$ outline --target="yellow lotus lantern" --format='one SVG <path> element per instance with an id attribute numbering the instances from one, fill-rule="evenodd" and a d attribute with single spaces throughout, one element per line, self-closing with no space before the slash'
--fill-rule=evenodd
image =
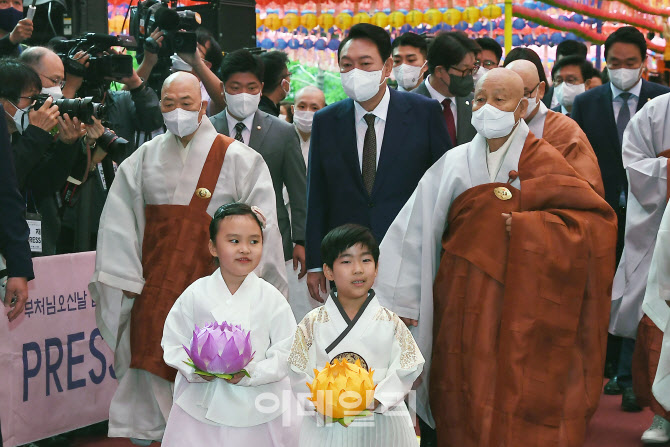
<path id="1" fill-rule="evenodd" d="M 312 384 L 306 383 L 313 396 L 307 398 L 314 403 L 317 411 L 321 414 L 340 422 L 344 418 L 354 417 L 364 412 L 374 400 L 374 391 L 376 386 L 373 381 L 373 371 L 369 372 L 360 366 L 360 359 L 354 365 L 346 360 L 335 360 L 333 364 L 328 364 L 320 371 L 314 370 L 315 376 Z"/>
<path id="2" fill-rule="evenodd" d="M 335 18 L 335 25 L 341 30 L 347 30 L 352 26 L 353 18 L 352 16 L 346 13 L 339 13 Z"/>
<path id="3" fill-rule="evenodd" d="M 482 16 L 490 20 L 495 19 L 496 19 L 502 16 L 502 8 L 495 4 L 489 4 L 485 6 L 484 6 L 481 11 Z"/>
<path id="4" fill-rule="evenodd" d="M 318 22 L 319 26 L 325 30 L 329 29 L 334 25 L 335 21 L 333 15 L 329 13 L 324 13 L 326 14 L 321 14 L 318 18 Z"/>
<path id="5" fill-rule="evenodd" d="M 288 13 L 284 16 L 283 21 L 283 26 L 285 26 L 289 31 L 293 31 L 297 29 L 297 28 L 300 24 L 300 19 L 297 14 L 293 13 Z"/>
<path id="6" fill-rule="evenodd" d="M 275 31 L 279 29 L 282 25 L 282 21 L 276 13 L 272 13 L 267 15 L 264 22 L 266 27 L 271 30 Z"/>
<path id="7" fill-rule="evenodd" d="M 371 17 L 368 13 L 364 12 L 360 12 L 356 14 L 355 14 L 353 18 L 353 25 L 355 25 L 361 23 L 371 23 Z"/>
<path id="8" fill-rule="evenodd" d="M 459 23 L 462 19 L 462 15 L 460 11 L 454 8 L 453 8 L 446 10 L 443 16 L 443 21 L 448 25 L 453 26 Z"/>
<path id="9" fill-rule="evenodd" d="M 427 24 L 431 26 L 435 26 L 443 20 L 443 16 L 441 12 L 437 9 L 432 8 L 426 11 L 423 15 L 423 21 Z"/>
<path id="10" fill-rule="evenodd" d="M 392 27 L 397 28 L 401 28 L 405 23 L 405 16 L 402 12 L 398 11 L 394 11 L 396 12 L 392 12 L 389 16 L 389 22 Z"/>
<path id="11" fill-rule="evenodd" d="M 481 15 L 481 11 L 477 8 L 473 6 L 470 6 L 465 9 L 462 14 L 462 19 L 468 23 L 469 24 L 473 24 L 479 20 Z"/>
<path id="12" fill-rule="evenodd" d="M 263 21 L 260 17 L 260 14 L 256 13 L 256 26 L 257 30 L 261 26 L 263 25 Z"/>
<path id="13" fill-rule="evenodd" d="M 308 29 L 312 29 L 316 27 L 318 23 L 316 14 L 308 13 L 300 16 L 300 21 L 301 25 Z"/>
<path id="14" fill-rule="evenodd" d="M 388 24 L 388 15 L 383 12 L 378 12 L 373 15 L 372 19 L 372 23 L 382 28 L 385 28 Z"/>
<path id="15" fill-rule="evenodd" d="M 405 22 L 411 26 L 416 27 L 423 23 L 423 13 L 420 11 L 415 9 L 408 12 L 405 18 Z"/>

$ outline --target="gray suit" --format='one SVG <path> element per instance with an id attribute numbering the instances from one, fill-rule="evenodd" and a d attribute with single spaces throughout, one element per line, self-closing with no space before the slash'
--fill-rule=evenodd
<path id="1" fill-rule="evenodd" d="M 293 242 L 300 241 L 304 244 L 305 236 L 306 206 L 306 168 L 297 133 L 292 125 L 280 119 L 261 111 L 257 109 L 254 116 L 249 142 L 249 146 L 261 154 L 269 169 L 272 179 L 276 197 L 277 215 L 279 228 L 282 236 L 285 260 L 292 259 L 293 247 Z M 225 110 L 210 118 L 217 132 L 233 137 L 229 131 Z M 288 192 L 292 214 L 290 219 L 282 194 L 284 184 Z"/>
<path id="2" fill-rule="evenodd" d="M 471 125 L 473 93 L 472 93 L 466 97 L 456 97 L 457 116 L 456 119 L 457 130 L 456 128 L 457 142 L 453 145 L 455 146 L 468 143 L 473 139 L 476 134 L 476 129 Z M 428 80 L 424 80 L 417 88 L 411 91 L 411 92 L 431 98 L 430 92 L 425 85 Z"/>

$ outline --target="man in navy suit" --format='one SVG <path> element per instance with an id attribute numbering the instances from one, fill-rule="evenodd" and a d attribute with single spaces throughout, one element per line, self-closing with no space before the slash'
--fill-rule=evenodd
<path id="1" fill-rule="evenodd" d="M 622 159 L 622 139 L 624 130 L 631 117 L 651 99 L 670 91 L 667 87 L 645 81 L 641 77 L 646 57 L 646 41 L 642 33 L 633 27 L 622 27 L 610 35 L 605 42 L 605 57 L 611 81 L 599 87 L 591 89 L 575 98 L 571 115 L 586 134 L 596 154 L 602 175 L 605 191 L 605 198 L 618 216 L 617 264 L 621 258 L 624 242 L 628 182 Z M 622 338 L 618 362 L 617 375 L 605 386 L 605 394 L 622 394 L 622 410 L 627 411 L 640 411 L 632 387 L 632 360 L 635 343 L 634 338 Z M 608 361 L 616 356 L 608 347 Z M 611 326 L 610 333 L 618 336 L 616 329 Z"/>

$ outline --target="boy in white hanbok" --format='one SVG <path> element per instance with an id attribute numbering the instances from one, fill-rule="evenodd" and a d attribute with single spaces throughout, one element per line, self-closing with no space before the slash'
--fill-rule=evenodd
<path id="1" fill-rule="evenodd" d="M 276 288 L 253 273 L 262 256 L 264 218 L 258 209 L 242 203 L 233 203 L 219 207 L 210 225 L 209 250 L 221 266 L 212 275 L 199 279 L 186 289 L 173 306 L 166 319 L 162 342 L 165 362 L 179 371 L 175 382 L 174 403 L 170 413 L 162 443 L 164 447 L 180 447 L 200 445 L 224 445 L 266 447 L 294 447 L 298 443 L 299 423 L 295 402 L 288 399 L 285 405 L 269 405 L 260 401 L 267 399 L 279 402 L 291 395 L 287 371 L 287 358 L 296 323 L 288 302 Z M 202 327 L 215 321 L 238 325 L 251 333 L 251 345 L 255 355 L 245 369 L 251 377 L 239 373 L 228 379 L 207 377 L 196 374 L 194 368 L 183 363 L 189 358 L 183 346 L 190 346 L 195 326 Z"/>
<path id="2" fill-rule="evenodd" d="M 378 245 L 368 229 L 358 225 L 348 224 L 331 230 L 323 240 L 321 247 L 324 275 L 336 286 L 324 305 L 309 312 L 298 326 L 289 358 L 289 375 L 294 392 L 308 413 L 304 417 L 300 434 L 300 446 L 396 447 L 417 446 L 417 441 L 412 422 L 404 400 L 423 368 L 424 360 L 410 332 L 397 315 L 380 305 L 372 288 L 377 273 Z M 306 398 L 311 395 L 306 383 L 314 381 L 314 369 L 321 370 L 327 364 L 344 358 L 353 364 L 358 360 L 363 368 L 374 371 L 373 378 L 375 384 L 374 401 L 368 409 L 373 410 L 372 416 L 358 418 L 347 427 L 337 423 L 324 423 L 324 417 L 316 412 L 314 404 Z"/>

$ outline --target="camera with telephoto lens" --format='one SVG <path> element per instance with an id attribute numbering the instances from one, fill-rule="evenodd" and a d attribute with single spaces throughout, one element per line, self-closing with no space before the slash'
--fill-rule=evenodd
<path id="1" fill-rule="evenodd" d="M 170 7 L 167 0 L 147 0 L 140 1 L 137 6 L 130 7 L 130 18 L 129 27 L 130 35 L 134 37 L 140 45 L 145 47 L 150 51 L 158 54 L 160 58 L 168 58 L 175 53 L 195 53 L 197 46 L 197 41 L 195 31 L 201 23 L 201 18 L 199 13 L 187 9 L 175 8 Z M 161 48 L 150 36 L 156 28 L 160 28 L 164 36 Z"/>
<path id="2" fill-rule="evenodd" d="M 104 133 L 97 140 L 97 146 L 109 154 L 114 158 L 116 158 L 117 154 L 126 154 L 127 149 L 129 144 L 128 140 L 118 136 L 114 131 L 108 128 L 105 128 Z"/>
<path id="3" fill-rule="evenodd" d="M 92 116 L 102 121 L 106 116 L 106 105 L 94 102 L 92 97 L 84 97 L 86 98 L 60 99 L 53 101 L 53 105 L 57 106 L 61 116 L 67 113 L 71 119 L 77 118 L 82 122 L 89 124 L 93 124 Z M 42 107 L 50 95 L 46 94 L 40 94 L 30 98 L 36 101 L 32 108 L 36 110 Z"/>

